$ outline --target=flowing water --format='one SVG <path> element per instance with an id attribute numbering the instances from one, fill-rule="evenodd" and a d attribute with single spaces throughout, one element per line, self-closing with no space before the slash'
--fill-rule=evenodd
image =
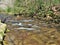
<path id="1" fill-rule="evenodd" d="M 59 33 L 60 29 L 60 24 L 51 23 L 49 24 L 44 21 L 39 20 L 30 18 L 28 17 L 24 17 L 22 16 L 18 17 L 12 16 L 8 16 L 8 19 L 7 17 L 4 23 L 8 24 L 7 25 L 7 27 L 9 31 L 5 33 L 7 34 L 6 35 L 3 42 L 4 44 L 5 45 L 59 45 L 60 43 L 60 31 Z M 6 16 L 2 15 L 5 20 L 4 16 L 5 17 Z M 1 20 L 2 20 L 2 19 L 1 18 Z"/>

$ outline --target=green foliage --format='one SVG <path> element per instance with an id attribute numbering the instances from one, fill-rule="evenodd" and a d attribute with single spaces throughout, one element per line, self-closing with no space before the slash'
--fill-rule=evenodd
<path id="1" fill-rule="evenodd" d="M 14 9 L 15 7 L 14 11 L 16 11 L 18 13 L 28 14 L 32 13 L 36 11 L 38 7 L 38 1 L 36 4 L 36 0 L 32 1 L 33 0 L 16 0 L 15 5 Z M 18 3 L 17 4 L 17 2 L 18 2 Z M 34 2 L 34 3 L 33 4 L 33 2 Z"/>
<path id="2" fill-rule="evenodd" d="M 14 13 L 22 13 L 28 15 L 26 14 L 31 15 L 33 13 L 37 12 L 38 10 L 38 13 L 41 12 L 43 13 L 47 11 L 49 13 L 50 12 L 51 13 L 51 11 L 48 11 L 50 10 L 48 8 L 53 5 L 55 4 L 60 4 L 59 1 L 60 3 L 60 0 L 44 0 L 46 1 L 42 0 L 16 0 L 14 6 Z M 41 9 L 40 10 L 40 8 L 41 8 Z"/>
<path id="3" fill-rule="evenodd" d="M 9 8 L 8 6 L 6 9 L 6 12 L 10 12 L 11 10 L 10 6 Z"/>
<path id="4" fill-rule="evenodd" d="M 0 9 L 0 13 L 3 12 L 5 12 L 5 10 L 1 8 Z"/>
<path id="5" fill-rule="evenodd" d="M 39 15 L 39 16 L 43 15 L 43 16 L 47 14 L 51 14 L 50 15 L 53 13 L 50 8 L 51 6 L 55 5 L 59 5 L 60 4 L 60 0 L 15 0 L 14 7 L 12 8 L 8 6 L 5 11 L 5 12 L 10 13 L 10 12 L 13 13 L 22 13 L 20 14 L 31 16 L 35 13 Z M 0 9 L 0 12 L 4 10 Z"/>

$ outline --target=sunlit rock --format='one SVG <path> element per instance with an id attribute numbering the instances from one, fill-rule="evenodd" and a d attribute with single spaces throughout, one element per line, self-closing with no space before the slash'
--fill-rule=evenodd
<path id="1" fill-rule="evenodd" d="M 6 24 L 1 23 L 1 19 L 0 22 L 0 41 L 4 41 L 3 40 L 4 33 L 6 29 Z"/>

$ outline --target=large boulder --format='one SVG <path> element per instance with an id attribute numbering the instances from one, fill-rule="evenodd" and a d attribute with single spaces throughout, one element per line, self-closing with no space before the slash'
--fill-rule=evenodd
<path id="1" fill-rule="evenodd" d="M 1 19 L 0 22 L 0 42 L 2 42 L 3 41 L 4 33 L 6 30 L 6 24 L 1 23 Z"/>

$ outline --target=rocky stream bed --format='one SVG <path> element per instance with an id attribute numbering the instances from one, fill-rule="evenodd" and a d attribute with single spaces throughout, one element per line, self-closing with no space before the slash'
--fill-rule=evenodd
<path id="1" fill-rule="evenodd" d="M 5 37 L 4 36 L 3 45 L 60 45 L 60 23 L 57 24 L 56 23 L 47 23 L 46 21 L 35 19 L 29 17 L 24 17 L 24 16 L 17 16 L 17 17 L 16 16 L 7 16 L 7 18 L 5 18 L 4 20 L 2 20 L 3 23 L 7 25 L 6 27 L 7 27 L 7 29 L 5 34 Z M 1 16 L 0 16 L 1 17 Z M 3 17 L 3 16 L 2 17 Z M 5 16 L 4 16 L 5 17 Z M 1 19 L 2 19 L 2 18 Z"/>

